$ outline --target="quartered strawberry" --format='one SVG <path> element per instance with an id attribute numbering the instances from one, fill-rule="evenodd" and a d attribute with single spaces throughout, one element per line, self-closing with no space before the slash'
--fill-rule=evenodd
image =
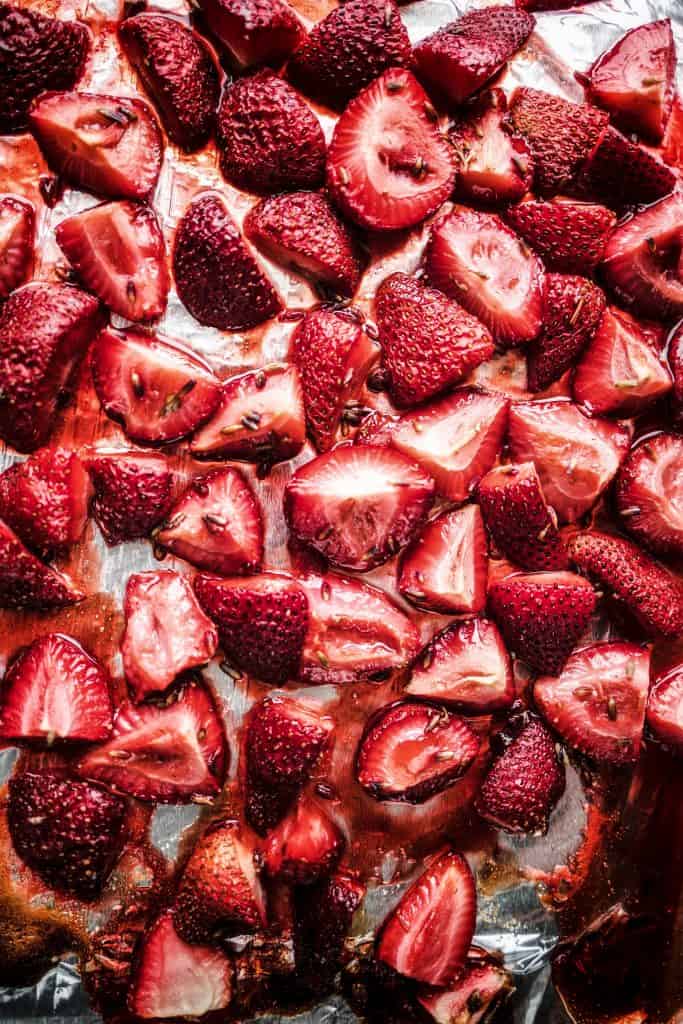
<path id="1" fill-rule="evenodd" d="M 55 235 L 57 242 L 84 285 L 115 313 L 132 321 L 145 322 L 158 319 L 165 311 L 169 285 L 164 238 L 156 214 L 149 205 L 130 202 L 114 202 L 100 205 L 63 220 L 56 228 Z"/>
<path id="2" fill-rule="evenodd" d="M 364 228 L 380 231 L 412 227 L 436 211 L 452 190 L 455 178 L 455 168 L 449 145 L 436 125 L 433 109 L 424 91 L 409 71 L 393 67 L 375 80 L 351 101 L 336 124 L 327 159 L 327 183 L 332 199 L 346 216 Z"/>
<path id="3" fill-rule="evenodd" d="M 399 591 L 404 598 L 419 608 L 446 614 L 475 613 L 483 610 L 486 598 L 488 563 L 485 531 L 479 507 L 469 503 L 460 509 L 445 512 L 428 522 L 418 537 L 402 556 L 397 581 Z"/>
<path id="4" fill-rule="evenodd" d="M 638 414 L 673 388 L 672 378 L 659 353 L 664 344 L 664 333 L 658 325 L 640 324 L 627 313 L 611 306 L 606 311 L 594 336 L 584 351 L 574 371 L 572 386 L 574 398 L 592 414 L 629 416 Z"/>
<path id="5" fill-rule="evenodd" d="M 234 62 L 240 69 L 265 64 L 278 67 L 306 37 L 306 32 L 287 0 L 201 0 L 199 6 L 211 31 L 229 52 Z"/>
<path id="6" fill-rule="evenodd" d="M 201 606 L 216 624 L 221 648 L 232 666 L 270 684 L 281 684 L 296 677 L 300 666 L 309 619 L 306 593 L 298 581 L 284 574 L 263 573 L 245 578 L 227 579 L 201 574 L 194 579 L 194 589 Z"/>
<path id="7" fill-rule="evenodd" d="M 471 714 L 486 714 L 511 706 L 515 693 L 510 658 L 496 625 L 486 618 L 473 618 L 451 624 L 435 636 L 423 650 L 413 666 L 405 692 L 409 697 L 422 698 L 455 707 Z"/>
<path id="8" fill-rule="evenodd" d="M 585 164 L 580 177 L 580 188 L 601 201 L 616 208 L 628 205 L 651 203 L 671 193 L 676 183 L 676 175 L 670 167 L 648 149 L 633 142 L 612 127 L 607 127 Z"/>
<path id="9" fill-rule="evenodd" d="M 133 697 L 136 702 L 163 691 L 183 672 L 206 664 L 214 655 L 218 641 L 217 632 L 213 624 L 200 608 L 189 581 L 175 572 L 162 570 L 132 574 L 127 581 L 124 604 L 125 628 L 121 644 L 124 673 Z"/>
<path id="10" fill-rule="evenodd" d="M 12 775 L 8 784 L 7 817 L 10 834 L 14 848 L 19 857 L 49 885 L 86 901 L 97 898 L 122 851 L 126 838 L 126 801 L 84 781 L 70 779 L 46 770 L 40 772 L 24 771 Z"/>
<path id="11" fill-rule="evenodd" d="M 462 206 L 455 206 L 453 210 L 438 221 L 433 227 L 425 255 L 425 266 L 430 283 L 455 299 L 488 327 L 495 341 L 502 346 L 524 344 L 537 336 L 541 327 L 543 288 L 543 267 L 538 259 L 512 230 L 495 214 L 478 211 Z"/>
<path id="12" fill-rule="evenodd" d="M 63 20 L 46 16 L 30 8 L 4 3 L 0 6 L 0 48 L 3 54 L 3 62 L 0 71 L 0 134 L 26 129 L 28 110 L 33 99 L 47 89 L 72 89 L 82 75 L 91 46 L 91 36 L 86 26 L 74 18 Z"/>
<path id="13" fill-rule="evenodd" d="M 93 381 L 98 397 L 107 415 L 121 423 L 128 437 L 139 444 L 158 444 L 176 441 L 189 434 L 215 412 L 221 399 L 221 385 L 205 361 L 182 345 L 164 336 L 151 335 L 135 329 L 120 331 L 109 329 L 101 333 L 92 349 L 91 362 Z"/>
<path id="14" fill-rule="evenodd" d="M 13 290 L 25 282 L 32 270 L 34 254 L 35 214 L 33 204 L 22 197 L 8 194 L 0 197 L 0 301 L 6 299 Z"/>
<path id="15" fill-rule="evenodd" d="M 352 296 L 359 283 L 364 263 L 359 247 L 350 229 L 337 214 L 324 195 L 313 192 L 294 192 L 264 198 L 249 211 L 244 223 L 244 231 L 247 238 L 269 258 L 304 275 L 320 286 L 342 296 Z"/>
<path id="16" fill-rule="evenodd" d="M 145 89 L 156 105 L 169 138 L 187 152 L 203 146 L 211 136 L 220 94 L 220 79 L 213 55 L 203 39 L 180 21 L 162 14 L 144 12 L 124 20 L 119 27 L 119 36 L 128 57 L 138 74 Z"/>
<path id="17" fill-rule="evenodd" d="M 78 772 L 82 777 L 100 782 L 114 791 L 128 794 L 142 800 L 165 803 L 209 802 L 220 791 L 228 765 L 229 755 L 222 722 L 212 698 L 202 685 L 193 681 L 186 684 L 162 705 L 122 703 L 115 717 L 113 731 L 109 740 L 84 756 L 78 764 Z"/>
<path id="18" fill-rule="evenodd" d="M 307 313 L 293 334 L 291 345 L 291 358 L 299 372 L 303 393 L 307 430 L 318 451 L 327 451 L 335 441 L 340 425 L 349 421 L 345 414 L 346 406 L 357 398 L 371 368 L 378 358 L 378 349 L 355 318 L 348 318 L 342 311 L 320 308 Z M 354 411 L 351 404 L 348 411 Z"/>
<path id="19" fill-rule="evenodd" d="M 32 105 L 29 116 L 30 126 L 51 167 L 75 187 L 108 197 L 139 200 L 148 198 L 156 186 L 162 162 L 163 142 L 160 127 L 151 109 L 145 102 L 135 98 L 82 92 L 53 92 L 44 94 Z"/>
<path id="20" fill-rule="evenodd" d="M 650 651 L 630 643 L 601 643 L 588 646 L 572 654 L 558 677 L 544 676 L 535 680 L 533 692 L 534 700 L 547 721 L 567 745 L 596 760 L 620 764 L 634 762 L 639 759 L 650 678 Z"/>
<path id="21" fill-rule="evenodd" d="M 41 561 L 28 550 L 10 527 L 0 519 L 0 608 L 43 610 L 59 609 L 81 601 L 87 596 L 66 575 Z"/>
<path id="22" fill-rule="evenodd" d="M 591 509 L 614 477 L 630 445 L 631 432 L 627 425 L 586 417 L 573 402 L 561 399 L 514 403 L 509 410 L 509 441 L 512 457 L 516 463 L 534 462 L 546 500 L 553 508 L 562 522 L 575 522 Z"/>
<path id="23" fill-rule="evenodd" d="M 561 378 L 574 363 L 592 339 L 602 319 L 606 304 L 605 296 L 601 289 L 585 277 L 562 274 L 546 274 L 543 304 L 543 328 L 539 335 L 526 350 L 528 375 L 528 386 L 531 391 L 542 391 Z"/>
<path id="24" fill-rule="evenodd" d="M 501 70 L 527 40 L 535 25 L 534 16 L 510 6 L 494 6 L 479 10 L 472 10 L 420 42 L 414 50 L 419 76 L 434 93 L 450 104 L 459 104 L 472 95 Z"/>
<path id="25" fill-rule="evenodd" d="M 683 665 L 679 664 L 668 670 L 655 676 L 647 701 L 646 716 L 647 726 L 657 739 L 661 742 L 683 751 Z"/>
<path id="26" fill-rule="evenodd" d="M 271 877 L 296 885 L 310 885 L 329 874 L 336 865 L 344 849 L 345 841 L 343 834 L 335 822 L 312 797 L 302 796 L 293 811 L 268 835 L 262 850 L 264 868 Z"/>
<path id="27" fill-rule="evenodd" d="M 173 474 L 166 459 L 155 454 L 121 449 L 97 449 L 86 462 L 94 491 L 91 507 L 92 513 L 107 543 L 113 545 L 149 536 L 155 527 L 168 515 L 173 499 Z"/>
<path id="28" fill-rule="evenodd" d="M 248 482 L 239 470 L 232 468 L 216 469 L 195 479 L 173 507 L 168 517 L 156 535 L 156 542 L 160 547 L 200 568 L 226 575 L 257 571 L 263 557 L 263 526 L 259 504 Z"/>
<path id="29" fill-rule="evenodd" d="M 598 204 L 566 199 L 553 199 L 549 201 L 530 199 L 510 208 L 505 212 L 505 217 L 518 234 L 539 254 L 548 270 L 576 274 L 590 274 L 602 259 L 608 238 L 616 222 L 615 214 L 604 206 Z"/>
<path id="30" fill-rule="evenodd" d="M 333 10 L 321 21 L 314 25 L 307 37 L 292 55 L 286 70 L 290 80 L 305 93 L 333 108 L 341 110 L 357 93 L 389 68 L 412 66 L 413 60 L 411 43 L 394 0 L 349 0 L 345 4 Z"/>
<path id="31" fill-rule="evenodd" d="M 476 911 L 476 891 L 474 878 L 466 860 L 453 850 L 448 849 L 436 857 L 418 879 L 408 889 L 383 925 L 377 948 L 378 958 L 403 975 L 433 986 L 444 987 L 453 982 L 463 968 L 474 930 Z M 436 934 L 440 941 L 433 941 Z"/>
<path id="32" fill-rule="evenodd" d="M 284 507 L 286 520 L 293 536 L 319 552 L 335 567 L 365 571 L 382 564 L 398 552 L 415 534 L 427 517 L 434 495 L 434 482 L 430 475 L 397 451 L 371 446 L 343 445 L 314 459 L 296 471 L 285 488 Z"/>
<path id="33" fill-rule="evenodd" d="M 479 1024 L 488 1019 L 493 1019 L 499 1010 L 507 1001 L 514 991 L 509 974 L 493 959 L 487 955 L 481 956 L 478 947 L 471 947 L 464 971 L 453 985 L 444 990 L 422 990 L 416 998 L 436 1024 Z M 524 6 L 536 7 L 538 0 L 525 0 Z M 563 5 L 567 0 L 561 0 Z"/>
<path id="34" fill-rule="evenodd" d="M 366 889 L 356 876 L 344 871 L 339 871 L 312 887 L 299 887 L 294 889 L 294 945 L 297 973 L 313 990 L 327 993 L 338 972 L 344 956 L 344 942 L 350 930 L 354 916 L 361 906 Z"/>
<path id="35" fill-rule="evenodd" d="M 573 536 L 569 546 L 571 559 L 578 568 L 596 580 L 624 604 L 648 633 L 675 638 L 683 632 L 683 582 L 643 552 L 630 541 L 598 531 L 591 531 Z"/>
<path id="36" fill-rule="evenodd" d="M 669 433 L 662 433 L 645 439 L 630 451 L 623 463 L 616 481 L 615 493 L 616 503 L 623 525 L 638 542 L 660 554 L 683 554 L 683 437 Z"/>
<path id="37" fill-rule="evenodd" d="M 49 746 L 56 740 L 95 742 L 108 738 L 111 730 L 113 709 L 107 676 L 98 662 L 85 651 L 77 641 L 65 635 L 51 633 L 40 637 L 14 656 L 5 675 L 0 693 L 0 736 L 5 739 L 45 741 Z"/>
<path id="38" fill-rule="evenodd" d="M 570 572 L 561 571 L 512 575 L 496 582 L 489 590 L 489 602 L 490 612 L 500 628 L 507 645 L 536 672 L 558 673 L 586 628 L 596 605 L 596 595 L 590 583 L 582 577 Z"/>
<path id="39" fill-rule="evenodd" d="M 89 482 L 85 468 L 75 452 L 61 448 L 46 448 L 37 452 L 21 463 L 16 462 L 0 475 L 0 517 L 23 541 L 27 546 L 45 557 L 55 553 L 61 553 L 81 538 L 88 515 Z"/>
<path id="40" fill-rule="evenodd" d="M 240 330 L 252 327 L 276 315 L 282 309 L 282 303 L 271 282 L 246 245 L 222 198 L 216 192 L 200 194 L 186 208 L 176 231 L 173 253 L 173 272 L 179 298 L 193 316 L 202 324 L 224 330 Z"/>
<path id="41" fill-rule="evenodd" d="M 453 785 L 469 769 L 479 751 L 479 739 L 466 722 L 448 710 L 419 702 L 399 701 L 379 710 L 368 722 L 356 752 L 355 773 L 358 784 L 376 800 L 420 804 Z"/>
<path id="42" fill-rule="evenodd" d="M 398 406 L 412 406 L 441 393 L 459 383 L 477 366 L 491 357 L 494 352 L 493 340 L 485 326 L 457 303 L 440 292 L 426 286 L 419 280 L 403 273 L 395 273 L 383 281 L 376 294 L 375 310 L 382 353 L 382 365 L 388 375 L 389 389 Z"/>
<path id="43" fill-rule="evenodd" d="M 35 282 L 18 289 L 7 299 L 0 312 L 0 435 L 6 443 L 23 452 L 33 451 L 49 440 L 58 412 L 73 383 L 77 370 L 90 342 L 101 326 L 101 312 L 96 299 L 77 288 L 61 284 Z"/>

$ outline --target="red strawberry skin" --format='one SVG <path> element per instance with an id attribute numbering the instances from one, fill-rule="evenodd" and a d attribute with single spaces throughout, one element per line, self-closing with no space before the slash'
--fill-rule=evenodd
<path id="1" fill-rule="evenodd" d="M 565 200 L 540 201 L 531 199 L 511 207 L 505 213 L 506 218 L 513 228 L 541 257 L 548 270 L 571 274 L 590 274 L 602 259 L 608 237 L 616 222 L 614 212 L 599 204 Z"/>
<path id="2" fill-rule="evenodd" d="M 670 167 L 644 147 L 631 141 L 615 129 L 610 126 L 603 134 L 589 158 L 581 174 L 581 188 L 587 190 L 589 194 L 617 208 L 627 205 L 651 203 L 671 193 L 676 183 L 676 175 Z"/>
<path id="3" fill-rule="evenodd" d="M 264 64 L 278 68 L 306 36 L 305 29 L 286 0 L 201 0 L 200 8 L 211 31 L 227 49 L 238 68 L 246 68 Z"/>
<path id="4" fill-rule="evenodd" d="M 477 1020 L 484 1021 L 488 1013 L 496 1014 L 508 1001 L 514 991 L 509 974 L 502 968 L 497 960 L 488 956 L 478 947 L 472 946 L 463 972 L 454 985 L 444 990 L 423 989 L 418 993 L 417 1000 L 436 1024 L 448 1024 L 460 1020 L 465 1024 L 476 1024 Z M 518 5 L 539 10 L 543 5 L 542 0 L 518 0 Z M 484 1016 L 476 1017 L 483 1010 Z M 558 0 L 563 5 L 567 0 Z"/>
<path id="5" fill-rule="evenodd" d="M 683 753 L 683 665 L 679 664 L 655 677 L 648 698 L 646 714 L 647 724 L 650 730 L 659 741 Z"/>
<path id="6" fill-rule="evenodd" d="M 332 818 L 311 797 L 302 796 L 296 807 L 267 837 L 262 850 L 262 855 L 265 869 L 270 876 L 294 885 L 311 885 L 332 872 L 344 849 L 345 841 L 343 834 Z"/>
<path id="7" fill-rule="evenodd" d="M 353 875 L 342 870 L 312 887 L 300 887 L 294 889 L 294 943 L 297 972 L 311 989 L 321 993 L 328 991 L 344 957 L 344 942 L 351 927 L 354 916 L 361 906 L 365 893 L 365 886 Z"/>
<path id="8" fill-rule="evenodd" d="M 680 430 L 683 425 L 683 325 L 674 332 L 670 340 L 668 358 L 674 381 L 672 401 L 675 428 Z"/>
<path id="9" fill-rule="evenodd" d="M 109 451 L 98 450 L 86 462 L 94 490 L 91 508 L 93 515 L 107 543 L 113 545 L 146 537 L 168 515 L 173 499 L 173 474 L 166 459 L 154 454 L 118 449 Z"/>
<path id="10" fill-rule="evenodd" d="M 23 284 L 30 275 L 33 265 L 34 251 L 35 213 L 33 204 L 19 196 L 11 195 L 0 196 L 0 301 L 6 299 L 13 290 Z"/>
<path id="11" fill-rule="evenodd" d="M 0 608 L 24 608 L 41 611 L 66 607 L 83 600 L 86 595 L 64 574 L 40 561 L 25 547 L 14 532 L 0 519 Z"/>
<path id="12" fill-rule="evenodd" d="M 543 391 L 563 376 L 592 340 L 605 312 L 606 302 L 604 294 L 600 288 L 587 278 L 568 274 L 547 274 L 545 280 L 543 328 L 537 339 L 531 343 L 527 350 L 528 387 L 532 391 Z"/>
<path id="13" fill-rule="evenodd" d="M 683 506 L 683 438 L 673 434 L 662 433 L 648 438 L 631 450 L 623 463 L 616 481 L 615 498 L 622 523 L 635 540 L 656 553 L 678 555 L 683 554 L 683 523 L 679 511 Z"/>

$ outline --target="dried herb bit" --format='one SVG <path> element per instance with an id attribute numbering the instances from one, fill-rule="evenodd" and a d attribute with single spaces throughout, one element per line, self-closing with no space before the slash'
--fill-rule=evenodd
<path id="1" fill-rule="evenodd" d="M 211 533 L 216 533 L 221 532 L 226 529 L 227 525 L 226 520 L 212 513 L 206 513 L 202 518 L 207 530 Z"/>
<path id="2" fill-rule="evenodd" d="M 196 385 L 196 381 L 190 378 L 177 392 L 167 395 L 164 401 L 161 412 L 161 416 L 164 417 L 172 413 L 176 412 L 181 408 L 183 401 L 190 393 Z"/>
<path id="3" fill-rule="evenodd" d="M 126 126 L 130 123 L 137 121 L 137 115 L 122 106 L 112 108 L 98 108 L 98 113 L 106 120 L 113 124 L 117 124 L 121 126 Z"/>
<path id="4" fill-rule="evenodd" d="M 254 410 L 242 416 L 241 423 L 243 427 L 251 431 L 256 431 L 261 423 L 261 414 L 255 410 Z"/>

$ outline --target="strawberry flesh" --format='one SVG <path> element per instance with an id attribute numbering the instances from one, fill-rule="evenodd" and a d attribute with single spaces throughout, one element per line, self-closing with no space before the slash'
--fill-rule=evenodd
<path id="1" fill-rule="evenodd" d="M 211 31 L 228 51 L 235 64 L 241 69 L 266 64 L 278 68 L 306 36 L 306 32 L 287 0 L 200 0 L 199 6 Z"/>
<path id="2" fill-rule="evenodd" d="M 625 459 L 617 478 L 615 493 L 616 503 L 623 525 L 636 540 L 657 553 L 683 556 L 683 438 L 673 434 L 662 433 L 647 439 L 633 448 Z"/>
<path id="3" fill-rule="evenodd" d="M 472 946 L 464 971 L 455 984 L 444 990 L 422 990 L 417 997 L 419 1003 L 436 1024 L 481 1024 L 497 1013 L 497 1009 L 505 1004 L 513 991 L 509 974 L 496 961 L 474 954 L 480 951 Z M 533 6 L 526 0 L 525 6 Z"/>
<path id="4" fill-rule="evenodd" d="M 6 523 L 0 520 L 0 608 L 27 609 L 42 611 L 63 608 L 83 600 L 86 595 L 65 575 L 56 569 L 42 562 L 28 550 Z"/>
<path id="5" fill-rule="evenodd" d="M 683 323 L 673 334 L 670 339 L 668 357 L 674 383 L 673 388 L 672 409 L 675 428 L 680 429 L 683 424 Z"/>
<path id="6" fill-rule="evenodd" d="M 616 222 L 615 214 L 602 205 L 565 199 L 541 200 L 529 199 L 508 209 L 505 214 L 506 219 L 514 229 L 535 251 L 542 259 L 548 270 L 565 273 L 591 274 L 603 257 L 608 238 Z"/>
<path id="7" fill-rule="evenodd" d="M 166 459 L 160 455 L 122 449 L 97 449 L 86 462 L 94 490 L 94 495 L 91 506 L 92 513 L 107 543 L 113 545 L 149 536 L 153 530 L 169 513 L 173 499 L 173 474 Z"/>
<path id="8" fill-rule="evenodd" d="M 295 809 L 268 835 L 262 850 L 264 867 L 269 876 L 294 885 L 309 885 L 317 882 L 332 871 L 342 854 L 345 843 L 343 834 L 332 818 L 312 798 L 304 796 L 298 802 Z"/>
<path id="9" fill-rule="evenodd" d="M 543 305 L 543 330 L 527 350 L 528 386 L 531 391 L 543 391 L 562 377 L 593 338 L 605 312 L 606 302 L 604 294 L 600 288 L 585 277 L 562 274 L 547 274 Z"/>
<path id="10" fill-rule="evenodd" d="M 587 161 L 581 173 L 579 187 L 608 205 L 618 208 L 628 205 L 651 203 L 669 194 L 673 190 L 677 180 L 673 170 L 657 156 L 644 147 L 632 142 L 614 128 L 610 127 L 603 134 Z"/>
<path id="11" fill-rule="evenodd" d="M 24 283 L 31 273 L 34 256 L 35 210 L 31 203 L 19 196 L 7 195 L 0 197 L 0 301 L 6 299 L 14 289 Z"/>
<path id="12" fill-rule="evenodd" d="M 683 665 L 679 664 L 668 670 L 655 676 L 647 701 L 646 718 L 648 728 L 659 741 L 679 751 L 683 751 Z"/>

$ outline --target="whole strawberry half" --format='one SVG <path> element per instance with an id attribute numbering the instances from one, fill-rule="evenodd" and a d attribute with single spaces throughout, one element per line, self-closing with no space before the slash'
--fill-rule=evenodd
<path id="1" fill-rule="evenodd" d="M 590 155 L 580 175 L 579 187 L 591 196 L 617 209 L 631 205 L 651 203 L 671 193 L 677 181 L 675 173 L 658 155 L 632 141 L 612 127 L 608 127 Z"/>
<path id="2" fill-rule="evenodd" d="M 548 201 L 530 199 L 509 208 L 504 215 L 515 230 L 540 256 L 548 270 L 572 274 L 590 274 L 602 259 L 608 238 L 616 222 L 616 217 L 612 211 L 598 204 L 565 199 L 553 199 Z"/>
<path id="3" fill-rule="evenodd" d="M 200 323 L 223 330 L 240 330 L 252 327 L 276 315 L 282 309 L 282 303 L 272 284 L 246 245 L 222 198 L 216 193 L 205 193 L 193 199 L 184 212 L 176 232 L 173 253 L 173 272 L 179 297 L 188 310 Z"/>
<path id="4" fill-rule="evenodd" d="M 173 500 L 173 486 L 174 476 L 164 456 L 121 449 L 105 450 L 98 448 L 86 462 L 94 490 L 91 511 L 107 543 L 111 545 L 147 537 L 168 514 Z"/>
<path id="5" fill-rule="evenodd" d="M 510 976 L 497 961 L 486 954 L 478 947 L 472 946 L 464 970 L 455 983 L 444 990 L 421 990 L 416 999 L 436 1024 L 450 1024 L 454 1021 L 460 1021 L 464 1024 L 475 1024 L 486 1019 L 487 1014 L 494 1014 L 505 1005 L 514 991 Z M 525 0 L 524 6 L 536 8 L 542 6 L 539 0 Z M 563 5 L 565 0 L 559 0 Z"/>
<path id="6" fill-rule="evenodd" d="M 546 274 L 543 304 L 543 328 L 539 335 L 526 350 L 529 388 L 533 391 L 542 391 L 561 378 L 574 363 L 594 336 L 605 312 L 606 302 L 604 294 L 600 288 L 585 277 L 563 274 Z"/>
<path id="7" fill-rule="evenodd" d="M 345 841 L 343 834 L 335 822 L 312 797 L 302 796 L 294 809 L 276 827 L 268 836 L 261 851 L 265 870 L 271 877 L 296 885 L 311 885 L 330 873 L 337 863 L 344 849 Z"/>
<path id="8" fill-rule="evenodd" d="M 313 886 L 296 887 L 293 891 L 294 897 L 294 947 L 297 972 L 309 988 L 317 992 L 328 991 L 344 959 L 344 944 L 351 927 L 355 913 L 359 910 L 365 895 L 366 887 L 356 876 L 346 871 L 341 870 Z"/>
<path id="9" fill-rule="evenodd" d="M 668 433 L 660 433 L 636 445 L 629 453 L 623 463 L 617 478 L 615 492 L 616 503 L 623 525 L 638 542 L 660 554 L 683 554 L 683 520 L 680 511 L 683 507 L 683 437 Z"/>
<path id="10" fill-rule="evenodd" d="M 435 116 L 426 94 L 409 71 L 393 67 L 380 76 L 351 101 L 337 122 L 327 156 L 327 183 L 332 199 L 344 214 L 362 227 L 376 231 L 394 230 L 414 226 L 436 211 L 452 190 L 455 178 L 455 169 L 449 146 L 435 122 Z"/>
<path id="11" fill-rule="evenodd" d="M 283 62 L 306 36 L 306 31 L 287 0 L 200 0 L 199 7 L 211 31 L 229 52 L 235 64 L 241 69 L 264 64 L 279 67 Z"/>
<path id="12" fill-rule="evenodd" d="M 680 664 L 655 676 L 647 701 L 646 720 L 649 729 L 659 741 L 679 751 L 683 751 L 683 668 Z"/>
<path id="13" fill-rule="evenodd" d="M 60 284 L 37 282 L 26 285 L 12 294 L 0 310 L 0 377 L 3 383 L 0 398 L 0 435 L 6 443 L 23 452 L 33 451 L 48 441 L 56 420 L 58 409 L 72 386 L 78 368 L 88 346 L 102 324 L 98 301 L 80 289 Z"/>
<path id="14" fill-rule="evenodd" d="M 30 275 L 33 266 L 35 225 L 35 211 L 32 203 L 19 196 L 11 195 L 0 196 L 0 301 L 5 300 L 13 290 L 23 284 Z"/>
<path id="15" fill-rule="evenodd" d="M 142 13 L 126 19 L 119 25 L 119 36 L 127 56 L 136 70 L 146 91 L 155 103 L 170 139 L 186 151 L 197 149 L 206 143 L 212 131 L 220 94 L 219 74 L 212 54 L 202 37 L 174 18 L 154 13 Z"/>
<path id="16" fill-rule="evenodd" d="M 66 778 L 45 770 L 40 772 L 24 771 L 11 776 L 8 786 L 7 819 L 12 842 L 17 855 L 49 885 L 84 900 L 92 900 L 99 895 L 122 851 L 126 838 L 126 803 L 122 798 L 82 781 Z"/>
<path id="17" fill-rule="evenodd" d="M 62 608 L 82 601 L 86 595 L 66 575 L 41 561 L 30 552 L 7 524 L 0 520 L 0 607 L 16 609 L 24 608 L 41 611 Z"/>

